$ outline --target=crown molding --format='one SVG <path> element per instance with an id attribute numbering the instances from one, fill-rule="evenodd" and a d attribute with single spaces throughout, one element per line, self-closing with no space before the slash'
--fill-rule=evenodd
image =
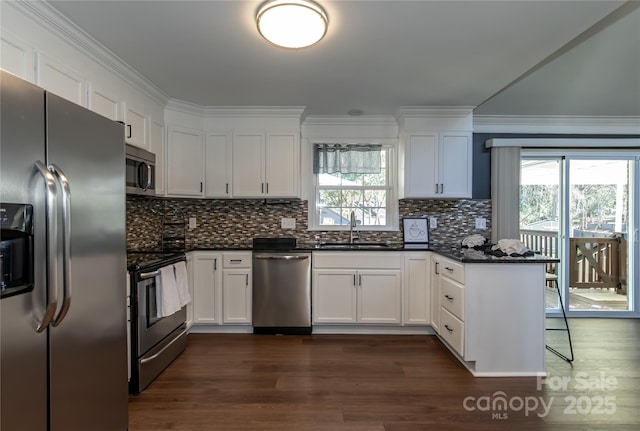
<path id="1" fill-rule="evenodd" d="M 413 118 L 436 117 L 466 117 L 472 115 L 473 111 L 476 108 L 472 106 L 450 106 L 452 107 L 444 106 L 405 106 L 397 108 L 395 116 L 398 118 Z"/>
<path id="2" fill-rule="evenodd" d="M 232 117 L 249 118 L 265 118 L 263 117 L 294 118 L 299 119 L 304 111 L 305 107 L 294 106 L 290 107 L 272 106 L 203 106 L 184 101 L 177 99 L 171 99 L 167 102 L 166 109 L 168 110 L 182 113 L 190 115 L 196 115 L 205 118 L 228 118 Z"/>
<path id="3" fill-rule="evenodd" d="M 142 92 L 157 103 L 164 106 L 169 98 L 167 94 L 84 31 L 45 1 L 16 0 L 14 3 L 20 11 L 26 14 L 37 23 L 63 38 L 67 42 L 128 83 Z"/>
<path id="4" fill-rule="evenodd" d="M 310 116 L 306 117 L 303 123 L 306 126 L 316 125 L 347 126 L 365 126 L 369 125 L 376 126 L 397 126 L 397 121 L 393 116 L 383 115 L 372 115 L 370 116 L 360 116 L 356 117 L 350 116 Z"/>
<path id="5" fill-rule="evenodd" d="M 566 134 L 607 134 L 640 135 L 640 117 L 635 116 L 615 117 L 587 116 L 524 116 L 514 115 L 510 116 L 476 115 L 473 119 L 474 133 L 542 133 L 549 134 L 553 133 Z"/>

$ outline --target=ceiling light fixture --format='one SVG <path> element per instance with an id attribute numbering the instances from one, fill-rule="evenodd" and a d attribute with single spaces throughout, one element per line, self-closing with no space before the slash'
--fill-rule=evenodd
<path id="1" fill-rule="evenodd" d="M 260 5 L 256 17 L 257 26 L 258 30 L 263 37 L 273 44 L 287 48 L 297 49 L 313 45 L 323 38 L 326 33 L 328 25 L 328 17 L 323 8 L 315 2 L 308 0 L 268 0 Z"/>

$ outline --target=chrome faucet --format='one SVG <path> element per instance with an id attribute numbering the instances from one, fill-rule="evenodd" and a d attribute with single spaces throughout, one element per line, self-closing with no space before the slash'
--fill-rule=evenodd
<path id="1" fill-rule="evenodd" d="M 359 239 L 359 236 L 357 232 L 358 231 L 354 232 L 354 228 L 356 227 L 356 223 L 355 212 L 351 210 L 350 219 L 350 244 L 354 244 L 355 240 Z"/>

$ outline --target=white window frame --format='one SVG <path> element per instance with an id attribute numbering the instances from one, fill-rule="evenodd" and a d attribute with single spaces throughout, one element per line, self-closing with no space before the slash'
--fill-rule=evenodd
<path id="1" fill-rule="evenodd" d="M 359 140 L 349 139 L 349 143 L 372 144 L 381 144 L 387 153 L 387 164 L 386 168 L 387 180 L 386 192 L 387 198 L 387 224 L 383 226 L 361 225 L 357 227 L 357 231 L 399 231 L 397 189 L 397 170 L 396 145 L 375 140 Z M 308 230 L 313 231 L 347 231 L 350 229 L 349 225 L 320 225 L 318 217 L 319 195 L 320 186 L 318 174 L 311 172 L 313 179 L 312 195 L 309 199 L 309 225 Z M 311 143 L 330 143 L 331 141 L 318 139 Z"/>

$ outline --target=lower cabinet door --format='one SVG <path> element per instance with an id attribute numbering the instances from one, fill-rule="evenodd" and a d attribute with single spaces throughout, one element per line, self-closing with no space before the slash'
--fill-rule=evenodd
<path id="1" fill-rule="evenodd" d="M 314 278 L 312 283 L 313 295 L 313 323 L 356 323 L 356 273 L 352 271 L 328 270 L 316 270 L 312 273 Z"/>
<path id="2" fill-rule="evenodd" d="M 382 324 L 397 323 L 401 323 L 401 271 L 377 271 L 369 270 L 367 271 L 359 271 L 357 275 L 358 293 L 358 322 L 363 323 L 378 323 Z"/>
<path id="3" fill-rule="evenodd" d="M 251 271 L 246 269 L 240 269 L 236 270 L 223 270 L 223 323 L 228 324 L 251 324 L 252 312 L 252 286 Z"/>

